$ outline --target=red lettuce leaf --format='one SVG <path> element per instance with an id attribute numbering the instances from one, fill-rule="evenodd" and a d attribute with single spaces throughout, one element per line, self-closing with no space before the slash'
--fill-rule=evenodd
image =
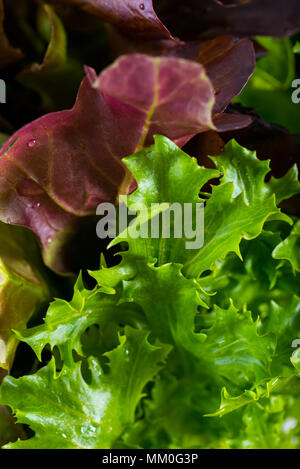
<path id="1" fill-rule="evenodd" d="M 133 153 L 152 142 L 152 136 L 156 133 L 161 133 L 182 144 L 195 134 L 212 128 L 212 110 L 214 106 L 214 92 L 202 66 L 196 63 L 176 58 L 153 58 L 141 55 L 129 55 L 121 58 L 99 76 L 91 69 L 87 69 L 87 77 L 83 80 L 74 109 L 46 115 L 20 129 L 8 141 L 0 151 L 0 218 L 3 222 L 27 226 L 37 235 L 42 245 L 44 260 L 47 265 L 58 272 L 68 272 L 64 252 L 65 245 L 86 217 L 95 213 L 98 204 L 105 201 L 115 201 L 120 191 L 125 191 L 131 178 L 121 161 L 123 157 Z"/>
<path id="2" fill-rule="evenodd" d="M 196 61 L 204 66 L 207 74 L 213 84 L 215 92 L 215 101 L 214 112 L 218 113 L 223 112 L 233 98 L 241 91 L 254 71 L 255 65 L 255 53 L 252 41 L 246 39 L 238 40 L 231 36 L 221 36 L 214 39 L 200 42 L 194 42 L 181 44 L 171 48 L 165 55 L 179 57 Z"/>
<path id="3" fill-rule="evenodd" d="M 138 2 L 138 8 L 135 2 L 131 2 L 129 11 L 127 2 L 111 2 L 109 8 L 106 2 L 99 0 L 95 2 L 70 0 L 66 3 L 79 5 L 97 14 L 96 9 L 100 16 L 109 10 L 111 17 L 106 16 L 105 19 L 116 25 L 115 18 L 122 18 L 124 8 L 125 9 L 124 24 L 122 22 L 122 31 L 111 29 L 111 41 L 115 56 L 129 53 L 142 52 L 157 56 L 170 56 L 193 60 L 198 62 L 205 66 L 206 71 L 214 86 L 216 98 L 214 112 L 219 113 L 223 111 L 231 101 L 243 88 L 254 71 L 255 63 L 255 54 L 252 42 L 246 39 L 239 41 L 231 36 L 222 36 L 210 41 L 186 43 L 173 40 L 170 36 L 157 36 L 149 35 L 146 28 L 138 41 L 128 35 L 128 31 L 124 25 L 126 24 L 132 33 L 132 25 L 131 21 L 137 13 L 139 18 L 141 4 L 145 7 L 142 11 L 146 18 L 149 11 L 153 12 L 152 1 L 142 4 Z M 244 116 L 239 119 L 235 116 L 221 115 L 215 122 L 221 132 L 245 127 L 252 121 Z"/>
<path id="4" fill-rule="evenodd" d="M 226 132 L 241 129 L 246 127 L 250 125 L 252 121 L 251 117 L 249 116 L 235 114 L 227 113 L 221 113 L 215 115 L 213 121 L 216 128 L 218 132 Z"/>
<path id="5" fill-rule="evenodd" d="M 140 48 L 154 56 L 177 57 L 195 61 L 203 65 L 209 78 L 213 85 L 215 93 L 215 105 L 213 111 L 218 114 L 224 111 L 233 98 L 239 94 L 248 81 L 254 70 L 256 60 L 254 47 L 252 41 L 248 39 L 239 40 L 231 36 L 221 36 L 211 40 L 175 44 L 169 41 L 165 41 L 145 42 L 139 41 Z M 251 123 L 251 118 L 242 115 L 239 117 L 225 114 L 214 117 L 214 123 L 219 131 L 227 131 L 245 127 Z M 116 55 L 124 53 L 133 53 L 136 48 L 136 43 L 131 39 L 129 39 L 114 30 L 112 35 L 111 35 L 114 47 L 114 51 Z"/>
<path id="6" fill-rule="evenodd" d="M 183 2 L 179 0 L 95 0 L 52 0 L 52 2 L 78 6 L 89 12 L 114 25 L 127 34 L 150 39 L 156 39 L 171 38 L 169 31 L 182 39 L 194 40 L 202 37 L 209 38 L 224 34 L 232 34 L 240 37 L 265 36 L 284 37 L 300 30 L 300 0 L 239 0 L 187 0 Z"/>
<path id="7" fill-rule="evenodd" d="M 65 0 L 51 0 L 53 4 L 58 3 L 66 5 L 75 5 L 80 7 L 84 10 L 100 18 L 104 21 L 113 24 L 130 35 L 131 34 L 135 36 L 152 38 L 156 39 L 171 38 L 171 34 L 159 19 L 156 14 L 153 8 L 153 4 L 152 0 Z"/>

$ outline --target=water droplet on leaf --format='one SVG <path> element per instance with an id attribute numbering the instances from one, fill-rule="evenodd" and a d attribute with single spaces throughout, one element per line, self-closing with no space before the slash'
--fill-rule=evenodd
<path id="1" fill-rule="evenodd" d="M 85 435 L 86 437 L 90 437 L 94 435 L 96 432 L 96 427 L 92 426 L 94 425 L 85 424 L 81 426 L 80 429 L 81 434 Z"/>
<path id="2" fill-rule="evenodd" d="M 27 145 L 29 148 L 33 148 L 36 144 L 36 139 L 31 139 L 27 144 Z"/>
<path id="3" fill-rule="evenodd" d="M 145 9 L 145 6 L 142 2 L 139 6 L 140 9 L 143 10 Z"/>

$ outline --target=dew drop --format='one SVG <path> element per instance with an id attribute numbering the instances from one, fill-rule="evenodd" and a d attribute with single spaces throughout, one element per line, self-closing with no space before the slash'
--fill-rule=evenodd
<path id="1" fill-rule="evenodd" d="M 36 139 L 31 139 L 27 144 L 27 145 L 29 148 L 33 148 L 36 144 Z"/>
<path id="2" fill-rule="evenodd" d="M 140 9 L 143 10 L 145 9 L 145 6 L 142 2 L 139 6 Z"/>
<path id="3" fill-rule="evenodd" d="M 50 235 L 47 239 L 47 243 L 50 244 L 52 241 L 53 239 Z"/>
<path id="4" fill-rule="evenodd" d="M 217 95 L 219 94 L 221 90 L 219 89 L 221 88 L 217 88 L 214 90 L 214 94 Z"/>
<path id="5" fill-rule="evenodd" d="M 32 207 L 36 209 L 37 208 L 39 208 L 41 204 L 39 203 L 41 202 L 37 202 L 35 203 L 34 203 Z"/>
<path id="6" fill-rule="evenodd" d="M 92 426 L 94 425 L 85 424 L 81 426 L 80 429 L 81 434 L 85 435 L 85 436 L 89 437 L 93 436 L 96 432 L 96 427 Z"/>

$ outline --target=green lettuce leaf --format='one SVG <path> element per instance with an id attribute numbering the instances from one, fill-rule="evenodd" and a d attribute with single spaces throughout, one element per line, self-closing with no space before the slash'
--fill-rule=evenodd
<path id="1" fill-rule="evenodd" d="M 292 42 L 288 38 L 278 40 L 278 39 L 258 37 L 256 40 L 269 54 L 257 61 L 255 72 L 244 89 L 239 96 L 235 98 L 235 102 L 239 102 L 246 106 L 256 108 L 261 116 L 266 120 L 284 126 L 292 133 L 300 133 L 299 118 L 299 111 L 297 105 L 293 103 L 291 98 L 292 90 L 291 85 L 296 76 L 295 67 L 295 59 Z"/>
<path id="2" fill-rule="evenodd" d="M 258 324 L 252 320 L 251 314 L 246 312 L 241 314 L 232 304 L 227 310 L 223 310 L 215 306 L 210 319 L 213 323 L 212 327 L 201 331 L 206 334 L 206 341 L 202 344 L 201 356 L 205 357 L 203 366 L 208 367 L 215 376 L 220 375 L 234 390 L 250 388 L 266 381 L 271 375 L 271 363 L 276 347 L 276 337 L 272 334 L 260 335 L 258 332 Z"/>
<path id="3" fill-rule="evenodd" d="M 277 208 L 276 203 L 298 189 L 295 170 L 287 176 L 265 182 L 269 169 L 268 162 L 258 160 L 254 153 L 231 141 L 214 161 L 217 171 L 201 167 L 166 137 L 155 136 L 155 145 L 124 160 L 137 179 L 138 188 L 124 199 L 129 209 L 138 208 L 139 217 L 118 235 L 112 244 L 127 241 L 128 252 L 121 251 L 121 261 L 118 265 L 89 273 L 97 283 L 91 291 L 85 288 L 82 277 L 78 279 L 71 302 L 56 299 L 50 306 L 43 325 L 15 332 L 17 338 L 29 344 L 41 361 L 43 349 L 49 344 L 55 359 L 35 374 L 17 379 L 6 377 L 0 389 L 0 403 L 12 407 L 19 422 L 28 424 L 35 433 L 35 438 L 13 444 L 8 447 L 51 448 L 191 448 L 298 447 L 297 430 L 289 434 L 287 419 L 296 418 L 297 410 L 292 403 L 299 387 L 299 350 L 293 346 L 299 337 L 299 272 L 293 272 L 291 263 L 286 259 L 272 257 L 273 250 L 288 238 L 292 221 Z M 162 217 L 174 202 L 204 205 L 204 246 L 189 250 L 185 244 L 188 238 L 165 237 L 160 229 L 156 238 L 132 236 L 158 216 Z M 257 409 L 265 409 L 258 443 L 254 434 Z M 220 174 L 222 179 L 199 197 L 199 192 L 206 183 Z M 292 174 L 293 186 L 287 190 L 280 188 Z M 273 406 L 282 399 L 288 404 L 286 408 Z M 169 227 L 171 234 L 177 220 L 170 218 Z M 265 435 L 268 424 L 274 439 Z M 148 399 L 140 400 L 144 387 Z M 132 344 L 132 353 L 126 354 L 128 344 Z M 151 213 L 151 204 L 164 204 L 154 209 Z M 196 216 L 195 211 L 191 216 L 193 223 Z"/>
<path id="4" fill-rule="evenodd" d="M 138 229 L 137 225 L 133 225 L 119 235 L 110 245 L 114 245 L 123 240 L 127 240 L 131 253 L 142 256 L 156 258 L 159 265 L 172 261 L 182 263 L 184 274 L 190 277 L 200 276 L 204 271 L 211 268 L 217 260 L 232 251 L 240 255 L 239 245 L 242 238 L 251 239 L 259 235 L 266 220 L 270 218 L 287 220 L 286 216 L 281 214 L 275 203 L 275 194 L 271 186 L 263 181 L 269 170 L 269 163 L 256 158 L 255 153 L 243 148 L 234 141 L 230 141 L 220 156 L 214 159 L 217 168 L 223 172 L 220 186 L 212 186 L 212 194 L 206 202 L 205 209 L 204 235 L 204 245 L 199 249 L 187 247 L 187 236 L 174 235 L 174 224 L 170 224 L 171 238 L 137 238 L 132 236 L 132 231 Z M 123 160 L 138 181 L 138 189 L 125 200 L 128 208 L 134 210 L 141 205 L 145 217 L 141 217 L 140 230 L 150 229 L 142 226 L 151 216 L 151 204 L 191 203 L 195 213 L 196 205 L 205 202 L 197 196 L 203 185 L 219 173 L 200 166 L 166 137 L 155 136 L 155 145 Z M 177 223 L 182 220 L 176 220 L 172 223 Z"/>
<path id="5" fill-rule="evenodd" d="M 299 421 L 300 412 L 299 399 L 292 398 L 288 399 L 280 395 L 273 397 L 262 405 L 255 405 L 249 406 L 243 415 L 243 419 L 244 427 L 240 435 L 229 443 L 231 448 L 254 449 L 298 449 L 299 445 L 300 430 Z"/>
<path id="6" fill-rule="evenodd" d="M 288 237 L 283 241 L 274 249 L 273 254 L 274 259 L 285 259 L 290 262 L 294 272 L 296 271 L 300 271 L 300 221 L 297 221 Z"/>
<path id="7" fill-rule="evenodd" d="M 111 448 L 117 442 L 125 428 L 135 420 L 135 410 L 143 395 L 143 390 L 146 384 L 157 374 L 170 349 L 168 346 L 151 345 L 147 340 L 148 333 L 144 331 L 138 331 L 128 328 L 125 332 L 125 336 L 120 337 L 120 346 L 105 355 L 109 358 L 109 371 L 105 374 L 95 359 L 88 359 L 90 375 L 89 379 L 84 379 L 80 362 L 76 363 L 75 369 L 66 368 L 56 376 L 55 362 L 53 358 L 49 364 L 34 375 L 22 377 L 17 380 L 10 377 L 5 379 L 0 392 L 1 401 L 13 408 L 19 422 L 29 424 L 35 432 L 35 436 L 28 440 L 18 442 L 8 447 L 15 448 L 39 449 L 84 448 Z"/>
<path id="8" fill-rule="evenodd" d="M 216 266 L 210 274 L 199 279 L 202 287 L 206 292 L 211 295 L 211 304 L 215 303 L 221 306 L 227 306 L 230 297 L 239 309 L 248 308 L 256 315 L 267 315 L 271 302 L 279 303 L 283 307 L 287 306 L 294 294 L 300 295 L 299 282 L 299 275 L 294 275 L 291 267 L 288 262 L 275 259 L 272 257 L 272 253 L 276 247 L 282 242 L 282 236 L 279 232 L 270 232 L 270 223 L 266 223 L 266 228 L 257 239 L 249 241 L 243 241 L 240 247 L 243 261 L 235 256 L 231 254 L 225 259 L 217 262 Z M 283 223 L 284 233 L 290 230 L 290 226 L 286 223 Z M 287 236 L 283 233 L 283 238 Z"/>
<path id="9" fill-rule="evenodd" d="M 49 344 L 52 350 L 56 345 L 60 351 L 61 357 L 65 364 L 71 367 L 75 366 L 73 359 L 73 350 L 80 354 L 84 354 L 80 340 L 84 332 L 91 326 L 98 325 L 104 328 L 106 324 L 111 322 L 138 325 L 143 319 L 138 308 L 133 305 L 128 306 L 126 303 L 118 304 L 120 300 L 120 293 L 111 288 L 96 288 L 92 290 L 85 290 L 81 276 L 80 276 L 75 286 L 72 300 L 68 302 L 64 300 L 58 299 L 51 303 L 46 316 L 44 324 L 28 329 L 19 330 L 15 332 L 15 337 L 31 346 L 40 361 L 42 352 L 46 345 Z"/>
<path id="10" fill-rule="evenodd" d="M 295 163 L 289 170 L 282 178 L 277 178 L 271 177 L 269 184 L 276 196 L 277 203 L 281 203 L 284 200 L 291 198 L 294 194 L 299 194 L 300 190 L 300 185 L 298 177 L 298 169 Z"/>

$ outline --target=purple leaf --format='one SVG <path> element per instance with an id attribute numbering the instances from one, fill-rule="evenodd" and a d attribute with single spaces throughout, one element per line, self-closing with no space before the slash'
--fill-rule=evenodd
<path id="1" fill-rule="evenodd" d="M 109 23 L 113 24 L 127 34 L 146 39 L 163 39 L 172 37 L 169 31 L 180 39 L 191 40 L 202 38 L 210 38 L 224 34 L 230 34 L 242 37 L 265 36 L 284 37 L 297 32 L 300 28 L 300 0 L 184 0 L 160 0 L 155 2 L 148 0 L 52 0 L 52 2 L 78 6 Z"/>
<path id="2" fill-rule="evenodd" d="M 225 113 L 215 114 L 213 121 L 217 131 L 220 132 L 225 132 L 237 130 L 242 129 L 249 126 L 252 122 L 252 117 L 238 114 Z"/>
<path id="3" fill-rule="evenodd" d="M 153 4 L 152 0 L 51 0 L 53 4 L 58 3 L 66 5 L 75 5 L 80 7 L 84 10 L 95 15 L 103 20 L 116 26 L 130 35 L 159 39 L 168 38 L 172 37 L 167 29 L 158 18 L 153 8 Z"/>
<path id="4" fill-rule="evenodd" d="M 157 12 L 159 17 L 169 29 L 172 33 L 183 39 L 193 40 L 202 37 L 212 37 L 223 34 L 231 34 L 243 37 L 263 36 L 284 37 L 292 34 L 296 32 L 300 29 L 300 0 L 253 0 L 250 2 L 240 2 L 229 0 L 220 2 L 216 2 L 212 0 L 187 0 L 184 2 L 177 0 L 163 0 L 158 3 Z M 225 3 L 235 3 L 231 9 Z"/>
<path id="5" fill-rule="evenodd" d="M 238 40 L 231 36 L 219 36 L 221 37 L 206 41 L 175 44 L 171 42 L 165 42 L 143 43 L 149 53 L 155 56 L 173 57 L 182 58 L 198 62 L 205 67 L 207 74 L 213 85 L 215 94 L 215 104 L 213 112 L 217 114 L 223 112 L 230 103 L 234 97 L 238 95 L 247 83 L 255 68 L 255 52 L 253 44 L 251 40 L 247 39 Z M 214 123 L 219 131 L 227 131 L 245 127 L 251 123 L 251 118 L 232 116 L 222 114 L 214 117 Z M 122 51 L 132 52 L 136 46 L 133 40 L 129 40 L 122 36 Z M 120 35 L 115 31 L 113 36 L 115 49 L 117 52 L 116 41 L 120 40 Z M 153 44 L 153 50 L 150 49 Z"/>
<path id="6" fill-rule="evenodd" d="M 214 106 L 214 95 L 212 86 L 202 66 L 196 63 L 176 58 L 153 58 L 142 55 L 129 55 L 121 58 L 99 76 L 91 69 L 87 69 L 87 77 L 83 80 L 74 109 L 48 114 L 22 128 L 14 134 L 0 151 L 0 218 L 3 222 L 27 226 L 37 235 L 42 245 L 45 263 L 55 271 L 68 272 L 63 248 L 84 218 L 95 213 L 98 204 L 105 201 L 115 201 L 120 192 L 125 193 L 132 177 L 127 173 L 121 159 L 152 143 L 153 134 L 160 133 L 183 144 L 191 136 L 214 127 L 212 120 L 212 110 Z"/>
<path id="7" fill-rule="evenodd" d="M 204 66 L 207 74 L 213 84 L 215 92 L 215 100 L 214 113 L 220 113 L 225 109 L 235 96 L 239 94 L 254 71 L 255 65 L 255 53 L 252 41 L 246 39 L 238 40 L 230 36 L 221 36 L 212 40 L 197 42 L 186 43 L 173 47 L 165 55 L 179 57 L 196 61 Z"/>

